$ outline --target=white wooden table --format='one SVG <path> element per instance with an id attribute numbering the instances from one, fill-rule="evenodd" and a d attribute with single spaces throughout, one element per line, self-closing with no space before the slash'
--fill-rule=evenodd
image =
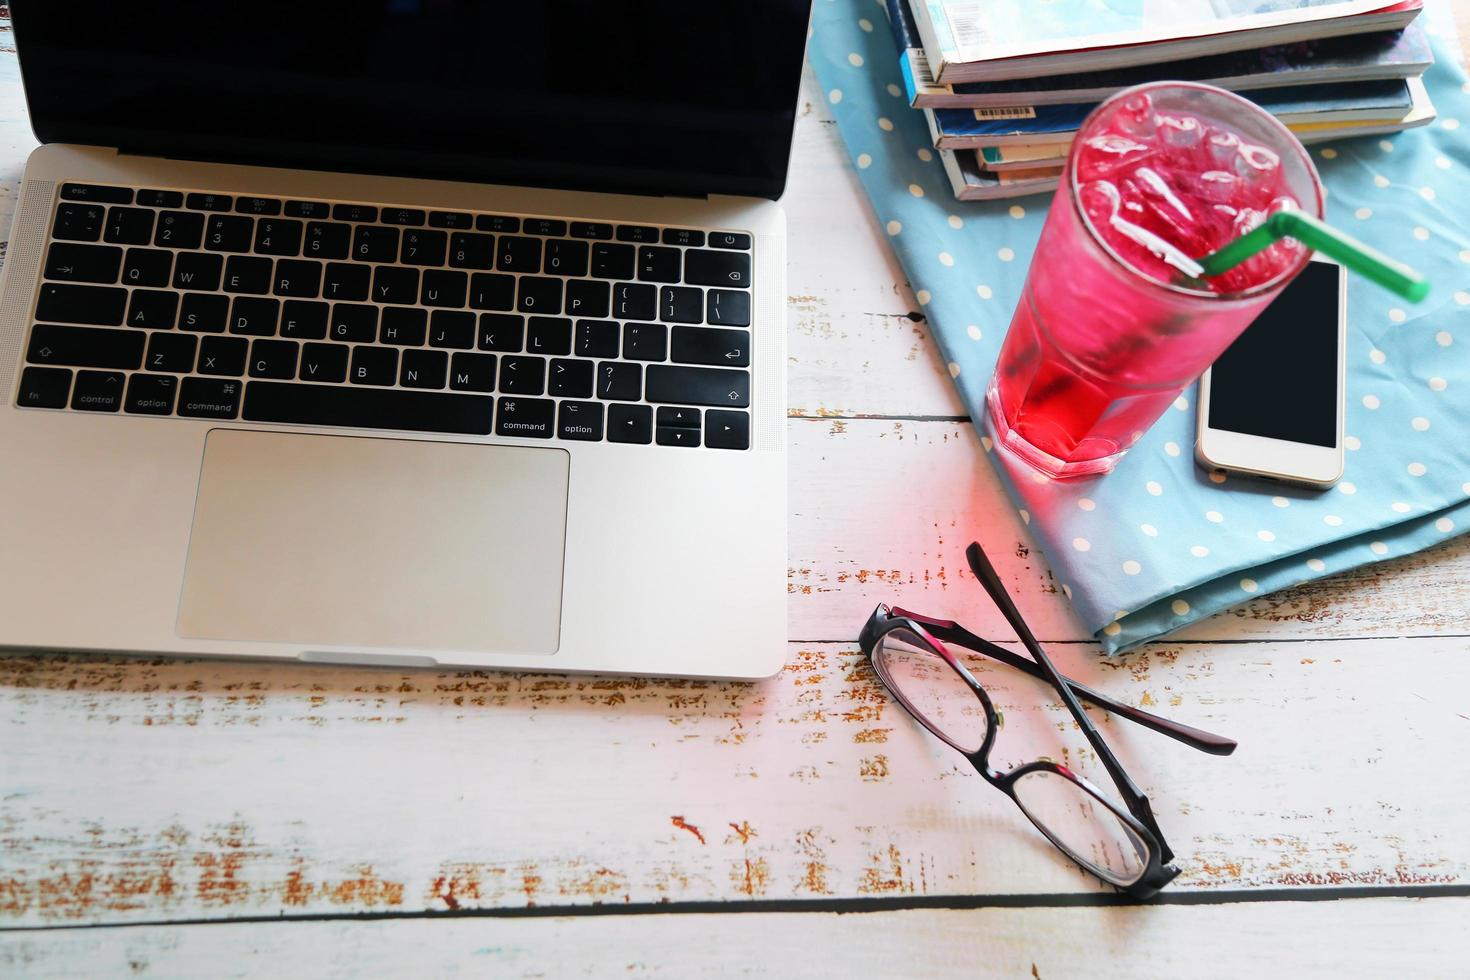
<path id="1" fill-rule="evenodd" d="M 1461 539 L 1432 551 L 1249 603 L 1121 660 L 1104 659 L 1079 625 L 986 463 L 808 77 L 785 205 L 790 215 L 790 666 L 763 684 L 467 672 L 442 673 L 14 653 L 0 656 L 0 976 L 405 975 L 583 976 L 1233 976 L 1242 974 L 1460 976 L 1470 975 L 1470 692 L 1470 544 Z M 1122 700 L 1240 738 L 1235 756 L 1217 760 L 1120 723 L 1103 728 L 1147 793 L 1185 871 L 1156 904 L 1125 907 L 1045 846 L 1015 807 L 890 705 L 852 640 L 878 600 L 951 617 L 999 640 L 1010 634 L 965 569 L 962 548 L 977 536 L 996 559 L 1026 615 L 1065 672 Z M 1091 752 L 1044 687 L 981 667 L 1007 722 L 997 751 L 1007 763 L 1048 754 L 1090 772 Z M 0 87 L 0 188 L 8 209 L 31 139 L 16 85 Z"/>

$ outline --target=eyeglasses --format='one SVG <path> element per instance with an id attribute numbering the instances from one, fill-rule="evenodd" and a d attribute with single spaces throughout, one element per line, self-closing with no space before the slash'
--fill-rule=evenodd
<path id="1" fill-rule="evenodd" d="M 1021 617 L 978 542 L 965 551 L 970 567 L 1031 655 L 1029 660 L 981 638 L 953 622 L 930 618 L 880 604 L 864 626 L 859 643 L 888 692 L 926 729 L 966 757 L 985 780 L 1010 797 L 1050 842 L 1085 870 L 1135 898 L 1150 898 L 1179 874 L 1147 799 L 1127 774 L 1082 707 L 1081 700 L 1212 755 L 1229 755 L 1237 747 L 1234 741 L 1125 705 L 1060 675 Z M 989 757 L 1001 720 L 986 691 L 945 645 L 960 646 L 1052 684 L 1114 782 L 1122 803 L 1063 765 L 1041 758 L 1004 773 L 991 767 Z"/>

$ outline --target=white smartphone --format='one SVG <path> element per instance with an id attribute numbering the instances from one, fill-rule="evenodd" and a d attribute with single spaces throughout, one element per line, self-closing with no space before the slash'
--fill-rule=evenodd
<path id="1" fill-rule="evenodd" d="M 1346 329 L 1346 272 L 1339 264 L 1315 257 L 1202 376 L 1198 404 L 1196 459 L 1205 469 L 1322 488 L 1333 486 L 1342 475 Z"/>

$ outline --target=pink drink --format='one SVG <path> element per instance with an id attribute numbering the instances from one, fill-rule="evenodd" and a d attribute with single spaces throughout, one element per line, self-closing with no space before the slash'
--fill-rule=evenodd
<path id="1" fill-rule="evenodd" d="M 1300 208 L 1321 217 L 1321 186 L 1306 151 L 1283 125 L 1250 102 L 1209 86 L 1162 82 L 1129 89 L 1104 103 L 1086 119 L 1072 147 L 1060 189 L 1054 198 L 986 398 L 997 440 L 1049 476 L 1064 477 L 1107 472 L 1171 403 L 1228 346 L 1306 263 L 1309 250 L 1287 239 L 1218 277 L 1205 281 L 1193 261 L 1240 235 L 1280 208 Z"/>

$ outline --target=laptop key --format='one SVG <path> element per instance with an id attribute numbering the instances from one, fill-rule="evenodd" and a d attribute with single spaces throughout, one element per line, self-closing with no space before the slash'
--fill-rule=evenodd
<path id="1" fill-rule="evenodd" d="M 249 297 L 236 297 L 232 304 L 229 329 L 232 334 L 269 337 L 275 335 L 279 312 L 279 300 L 271 298 Z"/>
<path id="2" fill-rule="evenodd" d="M 186 206 L 193 210 L 224 212 L 231 210 L 233 202 L 233 196 L 209 193 L 189 193 L 186 198 Z"/>
<path id="3" fill-rule="evenodd" d="M 473 313 L 462 311 L 437 310 L 432 313 L 428 341 L 431 346 L 437 348 L 471 349 L 475 346 L 476 328 L 476 319 Z"/>
<path id="4" fill-rule="evenodd" d="M 618 283 L 613 286 L 613 314 L 616 318 L 626 320 L 655 320 L 657 315 L 657 296 L 656 287 L 650 284 Z"/>
<path id="5" fill-rule="evenodd" d="M 183 290 L 205 290 L 212 291 L 219 288 L 224 264 L 223 257 L 219 255 L 199 252 L 180 252 L 175 259 L 172 283 L 173 288 Z"/>
<path id="6" fill-rule="evenodd" d="M 658 229 L 650 226 L 628 225 L 619 225 L 617 229 L 617 237 L 619 241 L 640 244 L 653 243 L 659 241 L 660 233 Z"/>
<path id="7" fill-rule="evenodd" d="M 416 303 L 418 299 L 419 273 L 417 269 L 392 266 L 379 266 L 374 270 L 373 279 L 372 300 L 379 303 L 388 303 L 409 304 Z"/>
<path id="8" fill-rule="evenodd" d="M 322 292 L 322 297 L 329 300 L 361 301 L 369 298 L 370 290 L 371 270 L 366 266 L 329 263 L 326 267 Z"/>
<path id="9" fill-rule="evenodd" d="M 575 353 L 581 357 L 602 358 L 614 358 L 618 356 L 620 328 L 618 322 L 602 320 L 578 320 L 576 326 Z"/>
<path id="10" fill-rule="evenodd" d="M 237 381 L 192 377 L 182 379 L 178 404 L 178 414 L 183 417 L 217 420 L 233 420 L 239 415 L 242 383 Z"/>
<path id="11" fill-rule="evenodd" d="M 398 353 L 396 349 L 382 347 L 358 346 L 353 348 L 351 358 L 350 380 L 353 384 L 362 385 L 391 386 L 395 383 Z"/>
<path id="12" fill-rule="evenodd" d="M 329 308 L 326 303 L 297 300 L 287 300 L 282 306 L 279 334 L 283 337 L 302 340 L 319 340 L 326 337 Z"/>
<path id="13" fill-rule="evenodd" d="M 604 407 L 601 403 L 582 401 L 564 401 L 559 404 L 557 434 L 559 438 L 580 441 L 599 441 L 603 438 Z"/>
<path id="14" fill-rule="evenodd" d="M 168 285 L 173 261 L 173 253 L 162 250 L 138 248 L 129 248 L 125 254 L 122 270 L 122 284 L 130 286 L 159 287 Z"/>
<path id="15" fill-rule="evenodd" d="M 679 286 L 663 286 L 660 291 L 660 307 L 662 320 L 673 323 L 690 323 L 697 324 L 702 322 L 705 302 L 704 292 L 698 288 Z"/>
<path id="16" fill-rule="evenodd" d="M 476 216 L 475 224 L 476 230 L 502 233 L 512 233 L 520 231 L 520 219 L 512 216 L 481 214 Z"/>
<path id="17" fill-rule="evenodd" d="M 541 243 L 540 239 L 510 236 L 501 236 L 498 241 L 496 265 L 499 270 L 505 272 L 516 272 L 535 273 L 540 271 Z"/>
<path id="18" fill-rule="evenodd" d="M 670 446 L 699 447 L 701 438 L 701 434 L 699 428 L 685 428 L 658 426 L 656 430 L 656 441 L 659 446 Z"/>
<path id="19" fill-rule="evenodd" d="M 647 400 L 651 402 L 700 406 L 749 407 L 750 376 L 744 371 L 699 367 L 652 365 L 647 369 Z"/>
<path id="20" fill-rule="evenodd" d="M 61 242 L 53 242 L 49 247 L 43 270 L 43 277 L 50 280 L 105 284 L 117 283 L 123 256 L 123 250 L 117 247 Z"/>
<path id="21" fill-rule="evenodd" d="M 421 308 L 398 307 L 386 307 L 381 312 L 381 323 L 379 337 L 380 343 L 404 346 L 422 346 L 425 340 L 427 327 L 427 312 Z"/>
<path id="22" fill-rule="evenodd" d="M 62 183 L 60 194 L 62 200 L 117 204 L 130 204 L 133 200 L 133 192 L 130 188 L 76 183 Z"/>
<path id="23" fill-rule="evenodd" d="M 573 279 L 566 282 L 565 312 L 572 315 L 597 318 L 606 317 L 610 311 L 610 284 L 602 281 L 582 279 Z"/>
<path id="24" fill-rule="evenodd" d="M 346 259 L 351 245 L 351 225 L 313 221 L 305 226 L 302 251 L 305 256 L 310 258 L 334 260 Z"/>
<path id="25" fill-rule="evenodd" d="M 750 293 L 741 291 L 716 289 L 709 289 L 706 295 L 707 319 L 711 325 L 742 327 L 749 327 L 751 322 L 750 307 Z"/>
<path id="26" fill-rule="evenodd" d="M 359 226 L 356 230 L 353 241 L 352 258 L 359 261 L 383 263 L 391 263 L 396 261 L 400 231 L 395 227 Z"/>
<path id="27" fill-rule="evenodd" d="M 747 288 L 750 284 L 751 260 L 749 255 L 736 252 L 723 252 L 704 249 L 689 249 L 684 252 L 684 278 L 688 283 L 697 285 Z"/>
<path id="28" fill-rule="evenodd" d="M 728 249 L 747 250 L 751 249 L 751 238 L 749 234 L 726 232 L 714 232 L 709 235 L 709 245 L 715 248 Z"/>
<path id="29" fill-rule="evenodd" d="M 546 362 L 543 358 L 523 356 L 507 356 L 502 359 L 500 370 L 500 392 L 508 394 L 541 395 L 545 390 Z"/>
<path id="30" fill-rule="evenodd" d="M 222 376 L 238 376 L 244 374 L 248 350 L 248 341 L 239 337 L 209 336 L 202 339 L 196 371 L 202 374 Z"/>
<path id="31" fill-rule="evenodd" d="M 517 309 L 524 313 L 556 314 L 561 312 L 563 285 L 561 280 L 523 275 L 519 281 L 519 291 Z"/>
<path id="32" fill-rule="evenodd" d="M 494 236 L 485 234 L 457 232 L 451 236 L 448 253 L 448 263 L 451 267 L 488 270 L 494 266 Z"/>
<path id="33" fill-rule="evenodd" d="M 300 254 L 304 225 L 300 220 L 284 218 L 263 218 L 256 223 L 254 245 L 254 251 L 258 254 L 287 257 L 294 257 Z"/>
<path id="34" fill-rule="evenodd" d="M 549 274 L 571 277 L 580 277 L 587 275 L 589 251 L 587 243 L 565 239 L 553 239 L 546 242 L 544 271 Z"/>
<path id="35" fill-rule="evenodd" d="M 422 281 L 420 302 L 427 306 L 459 308 L 466 304 L 468 285 L 467 273 L 434 269 L 426 269 L 422 275 Z"/>
<path id="36" fill-rule="evenodd" d="M 198 341 L 194 336 L 186 334 L 166 333 L 156 333 L 149 336 L 143 368 L 150 371 L 174 373 L 187 373 L 193 370 L 196 349 Z"/>
<path id="37" fill-rule="evenodd" d="M 160 415 L 164 416 L 172 414 L 179 385 L 179 379 L 166 375 L 134 374 L 128 380 L 124 404 L 125 411 L 131 414 Z"/>
<path id="38" fill-rule="evenodd" d="M 639 401 L 642 396 L 642 366 L 634 363 L 598 361 L 596 372 L 596 396 L 601 399 L 619 401 Z"/>
<path id="39" fill-rule="evenodd" d="M 224 292 L 241 293 L 266 294 L 270 289 L 272 274 L 272 260 L 263 257 L 232 255 L 227 260 L 223 286 Z"/>
<path id="40" fill-rule="evenodd" d="M 638 253 L 638 279 L 648 282 L 674 283 L 680 281 L 681 253 L 677 248 L 659 246 L 642 246 Z"/>
<path id="41" fill-rule="evenodd" d="M 337 383 L 345 381 L 347 373 L 349 350 L 346 346 L 338 344 L 314 343 L 303 344 L 300 360 L 299 377 L 302 381 Z"/>
<path id="42" fill-rule="evenodd" d="M 473 216 L 467 213 L 458 212 L 430 211 L 428 217 L 429 227 L 466 230 L 473 228 L 474 224 Z"/>
<path id="43" fill-rule="evenodd" d="M 551 360 L 548 382 L 548 393 L 559 397 L 588 398 L 593 397 L 594 377 L 594 364 L 590 360 L 558 359 Z"/>
<path id="44" fill-rule="evenodd" d="M 507 437 L 538 438 L 552 438 L 554 428 L 555 402 L 537 398 L 515 397 L 503 397 L 499 399 L 495 430 L 497 435 Z"/>
<path id="45" fill-rule="evenodd" d="M 515 280 L 513 276 L 496 274 L 476 274 L 471 277 L 469 303 L 472 309 L 506 311 L 513 309 L 515 293 Z"/>
<path id="46" fill-rule="evenodd" d="M 208 220 L 205 232 L 204 247 L 211 251 L 240 253 L 249 252 L 251 248 L 254 220 L 250 217 L 238 215 L 213 215 Z"/>
<path id="47" fill-rule="evenodd" d="M 71 406 L 74 410 L 104 412 L 116 412 L 120 410 L 125 389 L 125 377 L 121 372 L 78 370 L 72 395 Z"/>
<path id="48" fill-rule="evenodd" d="M 26 367 L 22 373 L 16 404 L 21 407 L 60 409 L 66 406 L 71 383 L 72 371 L 63 368 Z"/>
<path id="49" fill-rule="evenodd" d="M 295 377 L 299 345 L 293 341 L 263 339 L 252 342 L 248 372 L 251 378 L 291 379 Z"/>
<path id="50" fill-rule="evenodd" d="M 60 203 L 57 208 L 52 228 L 52 238 L 71 241 L 97 241 L 102 233 L 106 210 L 101 204 L 83 203 Z"/>
<path id="51" fill-rule="evenodd" d="M 672 361 L 679 363 L 711 365 L 733 367 L 745 367 L 750 365 L 750 335 L 743 330 L 696 327 L 675 327 L 672 336 Z"/>
<path id="52" fill-rule="evenodd" d="M 404 226 L 422 226 L 425 221 L 425 213 L 423 209 L 405 208 L 390 208 L 382 208 L 380 219 L 383 223 Z"/>
<path id="53" fill-rule="evenodd" d="M 480 350 L 496 351 L 514 353 L 522 351 L 525 326 L 523 317 L 515 315 L 491 314 L 480 314 L 477 345 Z"/>
<path id="54" fill-rule="evenodd" d="M 357 204 L 344 204 L 340 203 L 333 206 L 332 211 L 332 217 L 336 220 L 356 223 L 373 222 L 377 220 L 378 214 L 377 208 L 373 206 Z"/>
<path id="55" fill-rule="evenodd" d="M 636 260 L 636 251 L 631 245 L 608 243 L 597 243 L 592 246 L 591 261 L 591 273 L 594 277 L 606 279 L 633 279 Z"/>
<path id="56" fill-rule="evenodd" d="M 197 249 L 201 246 L 205 225 L 205 215 L 179 211 L 166 211 L 159 216 L 153 242 L 155 246 L 185 249 Z"/>
<path id="57" fill-rule="evenodd" d="M 239 213 L 260 216 L 274 216 L 282 213 L 282 203 L 279 199 L 246 196 L 237 198 L 234 209 Z"/>
<path id="58" fill-rule="evenodd" d="M 648 405 L 612 404 L 607 407 L 607 437 L 609 442 L 639 444 L 648 444 L 652 442 L 653 432 L 652 410 Z"/>
<path id="59" fill-rule="evenodd" d="M 525 218 L 522 224 L 522 230 L 528 234 L 547 236 L 563 236 L 567 234 L 567 223 L 563 220 L 540 218 Z"/>
<path id="60" fill-rule="evenodd" d="M 392 390 L 278 382 L 257 380 L 247 383 L 243 417 L 250 421 L 485 435 L 491 431 L 494 397 L 465 394 Z"/>
<path id="61" fill-rule="evenodd" d="M 127 325 L 137 328 L 172 329 L 175 325 L 180 295 L 172 291 L 139 290 L 132 291 L 127 316 Z"/>
<path id="62" fill-rule="evenodd" d="M 406 264 L 424 266 L 442 266 L 445 262 L 447 247 L 447 235 L 444 231 L 428 230 L 409 230 L 402 235 L 401 261 Z"/>
<path id="63" fill-rule="evenodd" d="M 445 387 L 448 361 L 448 355 L 445 351 L 429 350 L 405 350 L 402 355 L 400 375 L 400 384 L 406 388 L 441 389 Z"/>
<path id="64" fill-rule="evenodd" d="M 38 324 L 32 329 L 26 361 L 36 364 L 75 367 L 136 369 L 141 365 L 146 334 L 137 331 Z"/>
<path id="65" fill-rule="evenodd" d="M 662 233 L 662 240 L 664 244 L 691 247 L 703 246 L 705 242 L 705 232 L 696 230 L 665 228 Z"/>
<path id="66" fill-rule="evenodd" d="M 287 201 L 284 207 L 284 213 L 289 217 L 323 219 L 330 217 L 332 208 L 324 202 L 304 201 Z"/>
<path id="67" fill-rule="evenodd" d="M 273 291 L 277 296 L 303 298 L 314 298 L 319 295 L 323 272 L 323 264 L 315 261 L 294 259 L 280 259 L 276 261 Z"/>
<path id="68" fill-rule="evenodd" d="M 184 200 L 182 192 L 161 190 L 139 190 L 136 194 L 136 203 L 141 206 L 159 208 L 179 208 L 183 206 Z"/>
<path id="69" fill-rule="evenodd" d="M 154 211 L 146 209 L 125 207 L 111 207 L 108 212 L 108 216 L 102 240 L 110 243 L 129 245 L 148 245 L 152 239 L 154 223 Z"/>
<path id="70" fill-rule="evenodd" d="M 656 423 L 661 428 L 671 428 L 682 429 L 693 428 L 697 429 L 700 425 L 701 414 L 700 409 L 681 407 L 660 406 L 656 412 Z"/>
<path id="71" fill-rule="evenodd" d="M 573 221 L 570 225 L 570 235 L 575 238 L 598 240 L 608 240 L 612 238 L 614 233 L 612 225 L 608 223 Z"/>
<path id="72" fill-rule="evenodd" d="M 467 353 L 460 352 L 453 355 L 451 361 L 449 384 L 451 389 L 465 391 L 490 392 L 494 388 L 496 372 L 496 356 L 491 354 Z"/>
<path id="73" fill-rule="evenodd" d="M 706 414 L 704 429 L 704 443 L 707 448 L 744 450 L 749 448 L 749 415 L 745 412 L 711 409 Z"/>
<path id="74" fill-rule="evenodd" d="M 533 316 L 529 318 L 526 347 L 528 353 L 543 355 L 564 355 L 570 353 L 572 344 L 572 322 L 568 319 L 557 317 Z"/>
<path id="75" fill-rule="evenodd" d="M 378 308 L 370 305 L 344 304 L 333 304 L 328 335 L 332 340 L 355 343 L 370 343 L 376 340 Z"/>
<path id="76" fill-rule="evenodd" d="M 113 326 L 122 324 L 127 300 L 127 289 L 109 287 L 46 283 L 40 289 L 36 317 L 45 321 Z"/>
<path id="77" fill-rule="evenodd" d="M 209 294 L 185 294 L 182 301 L 179 322 L 180 329 L 199 332 L 217 333 L 225 330 L 228 317 L 229 299 L 224 296 Z"/>
<path id="78" fill-rule="evenodd" d="M 668 328 L 662 324 L 640 324 L 630 323 L 625 326 L 623 333 L 623 358 L 627 360 L 660 361 L 666 359 L 668 346 Z"/>

